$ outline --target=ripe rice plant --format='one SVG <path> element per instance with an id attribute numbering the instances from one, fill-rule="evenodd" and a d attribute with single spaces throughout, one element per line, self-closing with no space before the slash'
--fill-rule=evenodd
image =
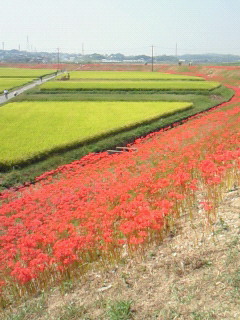
<path id="1" fill-rule="evenodd" d="M 38 77 L 53 73 L 56 70 L 52 69 L 36 69 L 18 68 L 14 68 L 0 67 L 0 78 L 38 78 Z"/>
<path id="2" fill-rule="evenodd" d="M 121 90 L 125 91 L 138 90 L 158 90 L 171 91 L 178 90 L 185 91 L 204 90 L 208 91 L 220 87 L 220 83 L 211 81 L 174 81 L 176 80 L 170 81 L 120 81 L 122 80 L 116 81 L 59 81 L 55 80 L 50 82 L 44 83 L 40 88 L 41 91 L 52 90 L 115 90 Z"/>
<path id="3" fill-rule="evenodd" d="M 11 90 L 20 86 L 22 86 L 34 80 L 33 78 L 0 78 L 0 93 L 2 93 L 4 89 L 6 89 Z"/>
<path id="4" fill-rule="evenodd" d="M 108 135 L 111 133 L 127 130 L 142 123 L 152 121 L 155 119 L 191 108 L 192 104 L 188 102 L 125 102 L 118 101 L 112 102 L 94 102 L 86 101 L 56 102 L 53 101 L 49 102 L 41 101 L 43 102 L 28 102 L 10 103 L 0 109 L 0 125 L 1 129 L 0 142 L 1 147 L 0 162 L 0 166 L 4 167 L 22 163 L 49 153 L 51 151 L 69 147 Z"/>
<path id="5" fill-rule="evenodd" d="M 143 72 L 131 71 L 133 72 L 125 71 L 74 71 L 70 73 L 70 78 L 73 79 L 108 79 L 115 80 L 113 79 L 119 80 L 123 79 L 134 80 L 169 80 L 196 80 L 194 81 L 201 80 L 199 81 L 204 80 L 203 78 L 194 76 L 190 76 L 173 74 L 156 72 Z"/>

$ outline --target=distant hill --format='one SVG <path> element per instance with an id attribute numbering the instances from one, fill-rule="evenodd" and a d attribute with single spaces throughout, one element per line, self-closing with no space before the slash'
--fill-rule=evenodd
<path id="1" fill-rule="evenodd" d="M 126 56 L 120 53 L 108 54 L 104 55 L 96 53 L 83 55 L 74 53 L 60 53 L 58 57 L 58 52 L 34 52 L 15 50 L 0 50 L 0 62 L 3 63 L 59 63 L 57 62 L 66 63 L 95 63 L 93 62 L 102 63 L 140 63 L 144 64 L 152 62 L 152 57 L 146 55 Z M 222 54 L 209 53 L 207 54 L 186 54 L 177 56 L 169 55 L 162 55 L 154 57 L 154 63 L 178 63 L 179 59 L 183 63 L 204 64 L 240 64 L 240 55 Z"/>

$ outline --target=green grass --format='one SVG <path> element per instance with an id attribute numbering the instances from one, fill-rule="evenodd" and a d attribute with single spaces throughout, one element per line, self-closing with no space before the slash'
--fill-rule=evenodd
<path id="1" fill-rule="evenodd" d="M 156 72 L 141 72 L 133 71 L 135 72 L 125 71 L 73 71 L 75 72 L 70 72 L 70 78 L 73 79 L 112 79 L 110 80 L 118 79 L 118 80 L 122 79 L 126 79 L 143 80 L 141 79 L 154 80 L 158 79 L 167 80 L 203 80 L 203 78 L 199 77 L 172 74 Z"/>
<path id="2" fill-rule="evenodd" d="M 18 68 L 10 68 L 0 67 L 0 78 L 16 78 L 38 78 L 38 77 L 50 74 L 56 71 L 57 70 L 49 69 L 36 69 Z"/>
<path id="3" fill-rule="evenodd" d="M 73 303 L 68 303 L 64 305 L 58 314 L 54 317 L 54 320 L 77 320 L 84 319 L 84 314 L 85 316 L 86 312 L 85 308 L 77 305 L 76 303 L 72 302 Z"/>
<path id="4" fill-rule="evenodd" d="M 207 105 L 211 99 L 219 101 L 223 101 L 225 93 L 228 95 L 230 90 L 222 86 L 211 91 L 200 91 L 195 90 L 194 93 L 190 92 L 189 91 L 187 95 L 185 92 L 180 92 L 176 93 L 171 91 L 172 92 L 146 91 L 128 91 L 130 92 L 112 91 L 107 92 L 102 91 L 98 91 L 94 92 L 90 91 L 58 91 L 53 94 L 49 92 L 45 92 L 40 91 L 39 86 L 37 89 L 36 87 L 14 98 L 14 101 L 187 101 L 195 103 L 201 101 Z"/>
<path id="5" fill-rule="evenodd" d="M 20 163 L 47 153 L 52 150 L 57 150 L 101 137 L 105 136 L 110 133 L 117 132 L 139 125 L 144 122 L 149 121 L 183 110 L 192 106 L 190 102 L 123 102 L 119 101 L 111 102 L 100 102 L 82 101 L 58 102 L 21 102 L 10 103 L 0 108 L 0 123 L 1 131 L 0 142 L 1 146 L 0 165 L 12 165 Z"/>
<path id="6" fill-rule="evenodd" d="M 5 89 L 11 90 L 18 87 L 26 84 L 34 80 L 33 78 L 0 78 L 0 92 L 1 94 L 4 90 Z"/>
<path id="7" fill-rule="evenodd" d="M 107 310 L 107 316 L 109 320 L 127 320 L 132 319 L 132 316 L 133 314 L 131 309 L 132 301 L 125 301 L 122 300 L 118 301 L 114 301 L 110 303 L 109 304 Z"/>
<path id="8" fill-rule="evenodd" d="M 38 298 L 28 301 L 27 301 L 20 307 L 15 310 L 15 312 L 10 310 L 8 311 L 4 314 L 0 314 L 0 319 L 3 320 L 32 320 L 41 318 L 46 312 L 47 307 L 47 303 L 44 294 L 41 294 Z"/>
<path id="9" fill-rule="evenodd" d="M 220 83 L 211 81 L 174 81 L 176 80 L 170 81 L 111 81 L 85 81 L 87 82 L 79 81 L 59 81 L 55 80 L 43 84 L 40 88 L 41 91 L 48 90 L 111 90 L 124 90 L 128 91 L 135 90 L 182 90 L 186 91 L 189 90 L 211 90 L 216 88 L 220 86 Z"/>

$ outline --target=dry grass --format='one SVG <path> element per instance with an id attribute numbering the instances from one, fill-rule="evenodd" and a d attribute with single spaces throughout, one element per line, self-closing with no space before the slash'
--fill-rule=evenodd
<path id="1" fill-rule="evenodd" d="M 186 215 L 181 218 L 178 225 L 162 243 L 153 245 L 143 254 L 139 254 L 131 258 L 126 255 L 121 262 L 106 269 L 96 269 L 85 276 L 81 281 L 65 283 L 61 288 L 57 288 L 21 306 L 10 315 L 2 315 L 2 319 L 12 320 L 33 319 L 43 320 L 52 319 L 81 319 L 90 320 L 97 319 L 101 320 L 126 319 L 148 320 L 152 319 L 167 320 L 173 319 L 192 320 L 225 319 L 229 320 L 240 319 L 240 267 L 239 250 L 240 226 L 239 222 L 240 214 L 240 189 L 226 193 L 225 201 L 218 210 L 218 216 L 214 225 L 209 226 L 202 211 L 190 222 Z M 107 311 L 112 304 L 126 301 L 131 307 L 131 311 L 128 316 L 124 317 L 120 315 L 114 318 Z M 21 310 L 30 304 L 35 307 L 29 308 L 27 312 L 20 317 Z"/>

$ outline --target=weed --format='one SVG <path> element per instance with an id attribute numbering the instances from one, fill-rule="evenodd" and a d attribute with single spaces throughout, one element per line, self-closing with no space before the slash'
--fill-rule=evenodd
<path id="1" fill-rule="evenodd" d="M 156 257 L 156 252 L 150 252 L 149 255 L 149 257 L 153 258 Z"/>
<path id="2" fill-rule="evenodd" d="M 171 293 L 172 293 L 174 299 L 180 303 L 183 304 L 189 303 L 194 297 L 194 288 L 189 288 L 189 289 L 186 293 L 186 289 L 182 286 L 177 285 L 173 285 L 171 289 Z"/>
<path id="3" fill-rule="evenodd" d="M 228 279 L 228 283 L 239 293 L 240 289 L 240 266 L 238 269 L 229 275 Z"/>
<path id="4" fill-rule="evenodd" d="M 94 306 L 99 309 L 104 309 L 108 306 L 107 305 L 106 299 L 105 301 L 102 297 L 98 297 L 100 298 L 94 302 Z"/>
<path id="5" fill-rule="evenodd" d="M 68 280 L 64 281 L 62 284 L 61 282 L 60 290 L 62 294 L 64 294 L 72 292 L 74 288 L 74 284 L 73 284 L 72 280 Z"/>
<path id="6" fill-rule="evenodd" d="M 195 311 L 191 313 L 191 316 L 193 320 L 211 320 L 216 319 L 216 318 L 215 314 L 216 315 L 214 311 L 208 311 L 204 312 L 200 311 Z"/>
<path id="7" fill-rule="evenodd" d="M 239 240 L 239 236 L 237 236 L 230 242 L 229 242 L 228 246 L 230 250 L 229 251 L 226 260 L 226 265 L 231 265 L 229 264 L 237 263 L 238 265 L 239 257 L 239 246 L 238 248 Z"/>
<path id="8" fill-rule="evenodd" d="M 46 300 L 44 295 L 41 295 L 41 297 L 33 301 L 27 302 L 25 303 L 15 311 L 14 312 L 10 312 L 10 311 L 1 315 L 0 316 L 0 320 L 31 320 L 37 317 L 43 316 L 45 312 L 46 314 L 46 309 L 47 305 L 46 304 Z"/>
<path id="9" fill-rule="evenodd" d="M 55 317 L 56 320 L 74 320 L 83 319 L 82 317 L 86 314 L 86 310 L 83 306 L 79 306 L 74 302 L 67 304 L 61 309 L 60 314 Z"/>
<path id="10" fill-rule="evenodd" d="M 176 309 L 172 308 L 168 308 L 170 309 L 165 309 L 161 310 L 160 314 L 159 315 L 159 316 L 163 317 L 158 319 L 165 319 L 172 320 L 179 319 L 181 317 L 181 313 L 179 313 Z"/>
<path id="11" fill-rule="evenodd" d="M 220 217 L 219 220 L 220 221 L 216 224 L 219 226 L 217 230 L 212 233 L 215 235 L 219 234 L 225 231 L 229 231 L 230 229 L 229 225 L 226 223 L 222 217 Z"/>
<path id="12" fill-rule="evenodd" d="M 108 306 L 107 315 L 109 320 L 127 320 L 132 318 L 132 312 L 131 307 L 132 301 L 126 301 L 118 300 L 120 301 L 115 301 L 110 303 Z"/>
<path id="13" fill-rule="evenodd" d="M 236 236 L 228 245 L 228 246 L 230 249 L 236 247 L 238 245 L 239 241 L 239 236 Z"/>

